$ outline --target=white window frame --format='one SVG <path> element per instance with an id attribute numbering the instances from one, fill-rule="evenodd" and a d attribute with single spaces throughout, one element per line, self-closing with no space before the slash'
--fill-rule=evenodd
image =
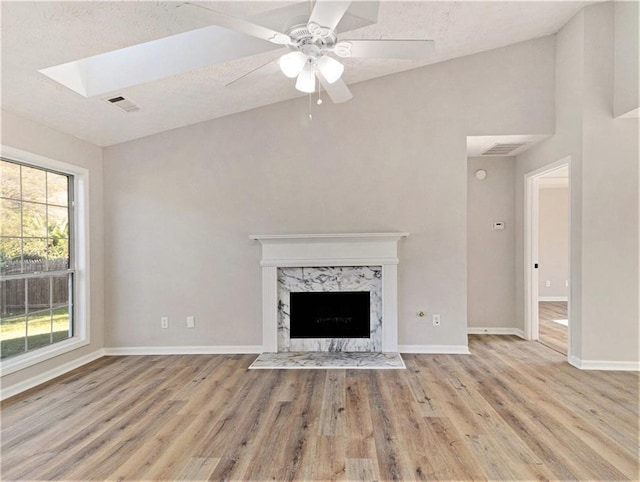
<path id="1" fill-rule="evenodd" d="M 75 237 L 72 243 L 75 266 L 73 299 L 74 303 L 74 325 L 73 334 L 71 338 L 0 361 L 0 376 L 10 374 L 90 344 L 90 275 L 89 262 L 90 258 L 89 203 L 89 173 L 88 169 L 71 164 L 3 145 L 1 149 L 1 156 L 7 160 L 55 171 L 73 176 L 74 201 L 73 232 Z"/>

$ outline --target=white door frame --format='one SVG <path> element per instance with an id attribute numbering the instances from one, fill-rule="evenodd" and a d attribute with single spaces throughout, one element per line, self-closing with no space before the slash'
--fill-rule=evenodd
<path id="1" fill-rule="evenodd" d="M 526 340 L 539 340 L 538 285 L 538 270 L 534 267 L 538 262 L 538 227 L 539 215 L 538 211 L 539 205 L 539 178 L 544 175 L 563 167 L 567 166 L 569 170 L 568 192 L 569 198 L 569 278 L 571 274 L 571 170 L 570 155 L 557 161 L 527 173 L 524 177 L 525 187 L 524 245 L 525 253 L 524 259 L 525 291 L 525 320 L 524 327 Z M 569 298 L 568 326 L 569 340 L 568 353 L 571 354 L 571 331 L 570 312 L 571 292 L 570 288 Z M 570 278 L 570 287 L 572 283 Z"/>

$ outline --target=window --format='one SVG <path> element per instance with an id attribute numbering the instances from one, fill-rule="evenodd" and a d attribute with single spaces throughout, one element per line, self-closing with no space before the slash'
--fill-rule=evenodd
<path id="1" fill-rule="evenodd" d="M 19 355 L 66 340 L 74 336 L 74 299 L 75 267 L 73 251 L 74 239 L 73 205 L 74 181 L 73 175 L 2 159 L 0 165 L 0 357 L 5 359 Z"/>

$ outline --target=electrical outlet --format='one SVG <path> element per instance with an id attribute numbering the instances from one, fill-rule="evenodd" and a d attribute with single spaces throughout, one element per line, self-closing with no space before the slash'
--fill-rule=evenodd
<path id="1" fill-rule="evenodd" d="M 187 319 L 187 328 L 195 328 L 195 320 L 194 316 L 188 316 Z"/>
<path id="2" fill-rule="evenodd" d="M 169 326 L 169 321 L 168 317 L 161 317 L 161 328 L 163 329 L 167 329 Z"/>
<path id="3" fill-rule="evenodd" d="M 441 321 L 440 319 L 440 315 L 438 314 L 433 314 L 432 317 L 433 326 L 440 326 Z"/>

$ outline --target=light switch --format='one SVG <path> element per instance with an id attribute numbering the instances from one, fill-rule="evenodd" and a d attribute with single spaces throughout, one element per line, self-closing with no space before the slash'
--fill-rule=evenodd
<path id="1" fill-rule="evenodd" d="M 504 230 L 505 228 L 505 222 L 501 221 L 497 221 L 492 223 L 492 229 L 495 230 Z"/>

